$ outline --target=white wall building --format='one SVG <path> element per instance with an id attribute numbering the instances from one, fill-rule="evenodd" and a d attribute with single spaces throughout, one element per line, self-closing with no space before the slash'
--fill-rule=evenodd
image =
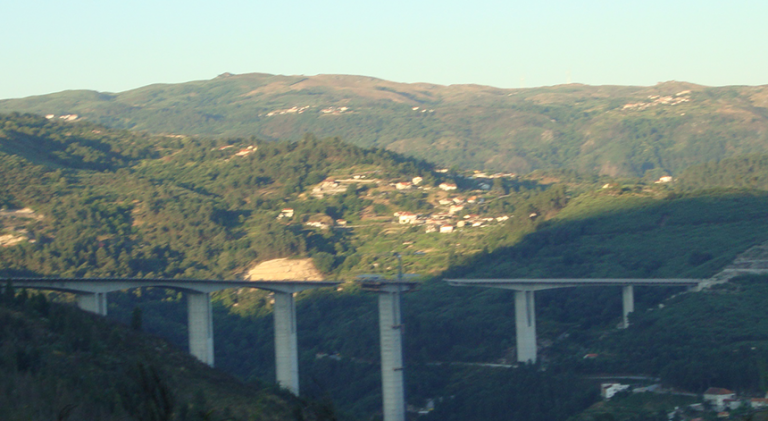
<path id="1" fill-rule="evenodd" d="M 617 383 L 602 383 L 601 386 L 601 395 L 606 399 L 610 399 L 618 393 L 625 390 L 629 389 L 630 385 L 626 385 Z"/>
<path id="2" fill-rule="evenodd" d="M 726 408 L 726 400 L 731 400 L 736 397 L 736 393 L 727 389 L 711 387 L 705 391 L 703 396 L 705 401 L 710 403 L 716 410 L 721 411 Z"/>
<path id="3" fill-rule="evenodd" d="M 402 224 L 412 224 L 416 222 L 417 220 L 417 215 L 413 213 L 409 212 L 400 212 L 398 217 L 399 219 L 399 223 Z"/>

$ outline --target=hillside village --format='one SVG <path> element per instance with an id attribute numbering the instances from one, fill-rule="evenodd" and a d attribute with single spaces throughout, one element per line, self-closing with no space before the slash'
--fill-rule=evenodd
<path id="1" fill-rule="evenodd" d="M 606 401 L 623 396 L 640 394 L 667 395 L 686 397 L 697 402 L 677 406 L 671 411 L 666 414 L 669 420 L 690 421 L 702 421 L 714 418 L 721 420 L 740 419 L 743 415 L 758 411 L 765 411 L 768 407 L 768 394 L 759 397 L 744 395 L 740 395 L 734 391 L 719 387 L 710 387 L 700 395 L 664 388 L 658 383 L 647 386 L 634 386 L 630 384 L 614 383 L 601 383 L 601 397 Z"/>
<path id="2" fill-rule="evenodd" d="M 633 103 L 627 103 L 621 108 L 624 110 L 643 110 L 661 105 L 668 105 L 672 106 L 681 104 L 692 101 L 690 98 L 691 90 L 686 90 L 678 92 L 674 95 L 661 96 L 661 95 L 648 95 L 648 101 Z"/>
<path id="3" fill-rule="evenodd" d="M 442 182 L 435 186 L 425 185 L 423 177 L 417 176 L 408 181 L 385 180 L 373 178 L 366 174 L 356 174 L 346 178 L 338 178 L 330 177 L 310 189 L 310 196 L 318 199 L 346 192 L 352 185 L 355 189 L 359 186 L 373 187 L 365 196 L 376 201 L 388 202 L 388 196 L 394 193 L 410 194 L 419 193 L 425 195 L 422 201 L 431 208 L 427 211 L 414 212 L 405 210 L 398 210 L 392 213 L 393 218 L 388 218 L 389 223 L 396 225 L 422 226 L 425 233 L 433 233 L 448 234 L 460 229 L 483 228 L 504 223 L 512 217 L 506 214 L 491 215 L 487 214 L 481 215 L 481 206 L 499 194 L 490 192 L 493 178 L 516 178 L 515 174 L 500 173 L 491 175 L 476 171 L 470 176 L 459 176 L 471 187 L 460 190 L 455 182 Z M 321 218 L 311 218 L 304 223 L 310 227 L 322 229 L 337 227 L 348 228 L 347 221 L 343 219 Z M 294 218 L 295 209 L 283 208 L 276 219 Z M 532 213 L 528 216 L 535 219 L 538 214 Z"/>

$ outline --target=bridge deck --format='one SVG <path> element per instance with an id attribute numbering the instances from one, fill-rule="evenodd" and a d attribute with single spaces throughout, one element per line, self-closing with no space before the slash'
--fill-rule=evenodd
<path id="1" fill-rule="evenodd" d="M 154 287 L 203 292 L 210 292 L 232 288 L 253 288 L 284 292 L 297 292 L 308 289 L 335 286 L 341 282 L 334 281 L 269 280 L 248 281 L 244 280 L 220 280 L 141 278 L 42 278 L 21 277 L 17 278 L 0 278 L 0 287 L 9 281 L 15 288 L 25 288 L 48 289 L 74 293 L 83 292 L 106 292 L 145 287 Z"/>
<path id="2" fill-rule="evenodd" d="M 581 279 L 577 278 L 571 279 L 564 278 L 558 279 L 529 279 L 520 278 L 516 279 L 445 279 L 451 286 L 475 286 L 490 287 L 510 289 L 545 289 L 588 286 L 697 286 L 701 281 L 697 279 L 660 279 L 638 278 L 634 279 L 630 278 L 585 278 Z"/>

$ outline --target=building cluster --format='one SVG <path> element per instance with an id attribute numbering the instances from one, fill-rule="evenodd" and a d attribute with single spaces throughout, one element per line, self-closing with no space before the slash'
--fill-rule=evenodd
<path id="1" fill-rule="evenodd" d="M 740 408 L 763 409 L 768 408 L 768 395 L 761 398 L 750 398 L 738 396 L 736 392 L 723 388 L 711 387 L 704 392 L 703 399 L 711 408 L 721 414 L 728 416 L 730 414 L 723 414 Z"/>
<path id="2" fill-rule="evenodd" d="M 676 105 L 691 101 L 689 96 L 691 92 L 690 90 L 685 90 L 680 92 L 679 92 L 673 96 L 650 95 L 648 98 L 649 102 L 628 103 L 623 106 L 622 110 L 643 110 L 660 105 Z"/>
<path id="3" fill-rule="evenodd" d="M 251 145 L 246 148 L 241 149 L 234 154 L 237 156 L 246 156 L 254 152 L 258 149 L 256 146 Z"/>
<path id="4" fill-rule="evenodd" d="M 471 196 L 466 199 L 456 197 L 451 199 L 442 199 L 438 202 L 448 208 L 441 211 L 428 214 L 417 214 L 412 212 L 402 211 L 393 213 L 399 224 L 417 225 L 421 225 L 425 226 L 425 233 L 431 233 L 435 232 L 444 233 L 452 233 L 457 228 L 463 228 L 484 227 L 494 223 L 503 223 L 511 217 L 505 215 L 494 217 L 485 217 L 475 214 L 468 214 L 460 215 L 464 211 L 467 204 L 481 203 L 484 199 Z"/>
<path id="5" fill-rule="evenodd" d="M 284 109 L 280 109 L 272 111 L 266 114 L 267 118 L 268 117 L 279 115 L 302 114 L 314 106 L 308 105 L 303 106 L 294 106 L 290 108 Z M 344 106 L 337 107 L 335 106 L 320 109 L 320 113 L 326 115 L 338 115 L 351 112 L 351 108 Z"/>
<path id="6" fill-rule="evenodd" d="M 321 198 L 327 195 L 333 195 L 342 193 L 346 191 L 348 185 L 347 183 L 343 183 L 338 180 L 330 178 L 326 179 L 312 189 L 311 195 L 317 198 Z"/>
<path id="7" fill-rule="evenodd" d="M 65 115 L 62 115 L 58 117 L 60 119 L 66 121 L 74 121 L 78 120 L 79 116 L 80 115 L 74 114 L 69 114 Z M 53 114 L 49 114 L 45 116 L 45 118 L 50 120 L 55 118 L 57 117 Z"/>
<path id="8" fill-rule="evenodd" d="M 487 174 L 484 172 L 478 170 L 474 170 L 473 175 L 468 177 L 470 179 L 485 179 L 508 178 L 513 178 L 517 177 L 517 173 L 501 173 Z"/>
<path id="9" fill-rule="evenodd" d="M 278 219 L 289 218 L 293 218 L 294 214 L 294 209 L 290 208 L 283 208 L 277 218 Z"/>
<path id="10" fill-rule="evenodd" d="M 350 111 L 349 107 L 343 106 L 341 107 L 330 107 L 322 109 L 321 112 L 323 114 L 337 115 L 345 113 Z"/>
<path id="11" fill-rule="evenodd" d="M 254 145 L 251 145 L 244 148 L 239 149 L 235 154 L 235 156 L 239 156 L 241 157 L 246 156 L 258 150 L 258 147 Z M 225 145 L 213 149 L 217 149 L 221 151 L 236 147 L 233 145 Z"/>
<path id="12" fill-rule="evenodd" d="M 379 180 L 375 179 L 369 179 L 365 174 L 357 174 L 352 176 L 352 178 L 346 179 L 338 179 L 331 177 L 327 178 L 312 189 L 311 194 L 313 197 L 320 198 L 327 196 L 344 193 L 351 184 L 379 184 Z"/>
<path id="13" fill-rule="evenodd" d="M 295 106 L 287 109 L 273 110 L 265 115 L 269 117 L 277 115 L 294 114 L 301 114 L 313 106 L 307 105 L 299 107 Z"/>
<path id="14" fill-rule="evenodd" d="M 614 383 L 602 383 L 601 386 L 601 396 L 606 399 L 610 399 L 614 397 L 618 393 L 624 391 L 629 390 L 630 385 L 626 384 Z"/>
<path id="15" fill-rule="evenodd" d="M 323 221 L 310 221 L 305 223 L 308 226 L 313 227 L 321 229 L 329 229 L 331 225 L 331 224 L 328 223 Z"/>
<path id="16" fill-rule="evenodd" d="M 731 411 L 740 410 L 763 410 L 768 409 L 768 394 L 764 397 L 758 398 L 739 397 L 736 392 L 723 388 L 711 387 L 703 393 L 703 402 L 692 404 L 685 407 L 676 407 L 674 411 L 667 414 L 670 420 L 675 419 L 690 421 L 701 421 L 707 417 L 705 413 L 715 412 L 718 419 L 731 419 Z M 671 393 L 661 388 L 660 384 L 630 389 L 631 385 L 616 383 L 602 383 L 601 388 L 601 396 L 605 399 L 610 399 L 620 392 L 629 390 L 633 393 L 642 393 L 646 392 L 659 393 Z"/>
<path id="17" fill-rule="evenodd" d="M 450 233 L 459 228 L 485 227 L 495 223 L 502 223 L 508 220 L 510 216 L 504 215 L 493 217 L 482 217 L 477 214 L 467 212 L 472 205 L 483 203 L 486 199 L 474 195 L 464 197 L 444 197 L 437 200 L 438 210 L 427 214 L 418 214 L 406 211 L 395 212 L 395 223 L 407 225 L 424 225 L 426 233 L 438 232 L 443 233 Z M 318 198 L 343 193 L 348 189 L 351 184 L 362 183 L 374 183 L 378 185 L 381 181 L 374 179 L 366 179 L 367 175 L 357 174 L 348 179 L 327 178 L 311 189 L 311 196 Z M 404 192 L 417 189 L 430 190 L 434 188 L 423 184 L 425 179 L 419 175 L 406 181 L 391 182 L 387 184 L 397 191 Z M 347 223 L 320 221 L 315 221 L 306 225 L 322 229 L 326 229 L 332 226 L 344 227 Z M 442 182 L 436 188 L 448 194 L 457 191 L 459 186 L 453 182 Z M 516 176 L 513 174 L 497 174 L 492 176 L 476 171 L 477 178 L 488 178 Z M 284 210 L 276 218 L 292 218 Z M 489 186 L 479 188 L 491 188 Z"/>

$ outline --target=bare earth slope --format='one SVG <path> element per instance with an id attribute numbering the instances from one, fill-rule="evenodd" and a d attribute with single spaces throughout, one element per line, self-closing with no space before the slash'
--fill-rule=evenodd
<path id="1" fill-rule="evenodd" d="M 262 280 L 289 280 L 318 281 L 324 279 L 321 273 L 315 268 L 311 258 L 299 259 L 295 259 L 279 258 L 261 262 L 249 270 L 244 279 L 255 281 Z"/>

